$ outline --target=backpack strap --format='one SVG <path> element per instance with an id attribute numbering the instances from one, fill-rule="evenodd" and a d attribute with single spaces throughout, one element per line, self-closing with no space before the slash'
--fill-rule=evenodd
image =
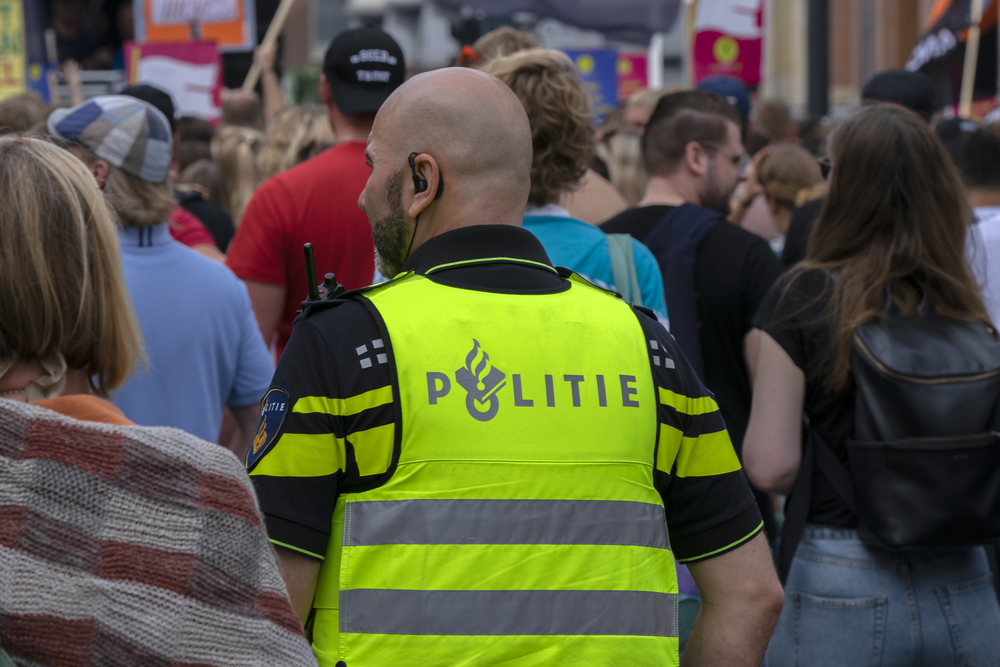
<path id="1" fill-rule="evenodd" d="M 819 468 L 851 511 L 856 514 L 856 504 L 850 472 L 846 466 L 838 459 L 823 438 L 816 431 L 815 435 L 816 445 L 815 449 L 816 459 Z"/>
<path id="2" fill-rule="evenodd" d="M 807 519 L 811 500 L 813 468 L 815 455 L 813 445 L 812 430 L 810 427 L 806 435 L 802 458 L 794 486 L 786 501 L 784 521 L 781 528 L 781 537 L 778 556 L 778 574 L 781 584 L 785 585 L 798 543 L 801 538 Z"/>
<path id="3" fill-rule="evenodd" d="M 778 572 L 781 583 L 785 584 L 798 543 L 801 538 L 806 523 L 811 502 L 813 469 L 817 467 L 830 482 L 835 490 L 852 512 L 857 513 L 853 487 L 849 470 L 837 458 L 829 446 L 815 428 L 810 427 L 807 431 L 802 459 L 794 487 L 786 502 L 785 513 L 785 520 L 782 526 L 780 547 L 778 557 Z"/>
<path id="4" fill-rule="evenodd" d="M 629 234 L 606 234 L 610 255 L 612 272 L 616 290 L 620 293 L 624 300 L 638 306 L 643 305 L 634 257 L 633 240 Z"/>
<path id="5" fill-rule="evenodd" d="M 698 250 L 718 224 L 727 224 L 720 213 L 694 204 L 684 204 L 671 210 L 645 237 L 644 242 L 656 258 L 662 273 L 665 301 L 670 314 L 671 333 L 700 378 L 704 379 L 704 364 L 700 341 L 698 306 L 695 284 L 695 268 Z"/>

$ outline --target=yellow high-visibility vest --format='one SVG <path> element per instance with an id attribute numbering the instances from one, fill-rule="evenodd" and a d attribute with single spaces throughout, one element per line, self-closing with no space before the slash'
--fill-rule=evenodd
<path id="1" fill-rule="evenodd" d="M 378 488 L 340 495 L 336 507 L 333 531 L 314 600 L 313 640 L 317 658 L 324 667 L 343 661 L 347 667 L 515 665 L 676 665 L 678 660 L 677 581 L 662 501 L 653 484 L 658 398 L 643 330 L 628 304 L 574 276 L 564 291 L 552 294 L 505 294 L 450 287 L 419 275 L 408 275 L 365 293 L 384 323 L 395 368 L 402 420 L 396 436 L 353 445 L 359 464 L 372 473 L 392 471 L 390 479 Z"/>

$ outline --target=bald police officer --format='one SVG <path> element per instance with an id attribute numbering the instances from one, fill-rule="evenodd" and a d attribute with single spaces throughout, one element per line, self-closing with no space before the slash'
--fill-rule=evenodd
<path id="1" fill-rule="evenodd" d="M 516 96 L 496 78 L 468 69 L 444 69 L 416 76 L 397 90 L 378 113 L 366 152 L 372 173 L 359 202 L 372 223 L 379 270 L 392 281 L 310 306 L 298 321 L 273 379 L 247 460 L 296 612 L 310 630 L 318 661 L 324 666 L 617 664 L 674 665 L 678 663 L 675 562 L 688 563 L 705 601 L 685 655 L 688 664 L 757 665 L 784 600 L 761 529 L 761 520 L 715 402 L 654 316 L 552 264 L 538 241 L 520 225 L 530 186 L 532 142 L 528 119 Z"/>

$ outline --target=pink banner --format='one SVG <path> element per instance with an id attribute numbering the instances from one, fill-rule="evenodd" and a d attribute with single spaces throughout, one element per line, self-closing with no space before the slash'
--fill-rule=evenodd
<path id="1" fill-rule="evenodd" d="M 696 11 L 693 45 L 693 74 L 696 83 L 711 76 L 724 75 L 741 79 L 748 85 L 758 85 L 761 80 L 762 53 L 763 49 L 762 0 L 701 0 Z"/>
<path id="2" fill-rule="evenodd" d="M 217 45 L 213 42 L 141 44 L 127 41 L 124 46 L 125 65 L 129 84 L 148 83 L 168 92 L 173 99 L 178 115 L 192 115 L 214 123 L 221 115 L 222 65 L 221 58 Z"/>
<path id="3" fill-rule="evenodd" d="M 616 66 L 618 85 L 618 103 L 622 104 L 637 90 L 647 87 L 648 83 L 647 64 L 647 56 L 643 54 L 619 54 Z"/>

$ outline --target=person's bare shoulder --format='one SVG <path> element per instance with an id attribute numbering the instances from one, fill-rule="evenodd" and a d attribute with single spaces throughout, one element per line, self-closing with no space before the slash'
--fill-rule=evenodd
<path id="1" fill-rule="evenodd" d="M 580 182 L 580 187 L 575 191 L 563 194 L 560 204 L 567 209 L 572 217 L 596 225 L 600 224 L 628 208 L 628 204 L 624 198 L 610 182 L 589 168 Z"/>

